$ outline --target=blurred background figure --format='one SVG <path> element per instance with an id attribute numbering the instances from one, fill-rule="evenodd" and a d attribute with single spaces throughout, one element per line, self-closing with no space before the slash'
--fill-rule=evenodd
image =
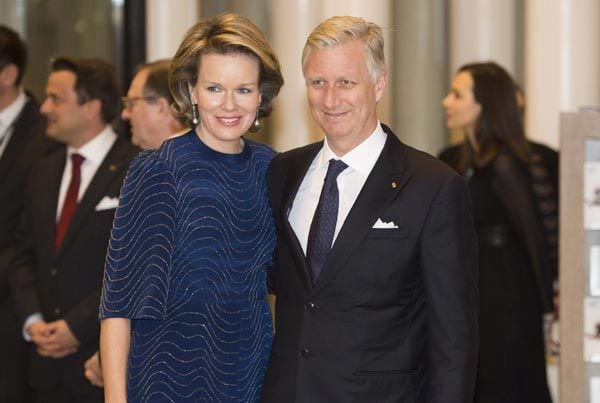
<path id="1" fill-rule="evenodd" d="M 118 91 L 113 66 L 99 59 L 72 59 L 60 58 L 53 61 L 46 88 L 46 98 L 40 109 L 47 119 L 46 135 L 67 145 L 35 163 L 27 182 L 24 211 L 17 234 L 13 284 L 18 315 L 26 340 L 30 341 L 30 383 L 37 393 L 36 402 L 62 403 L 103 402 L 102 391 L 90 384 L 83 375 L 84 362 L 98 350 L 99 334 L 98 310 L 106 250 L 123 180 L 130 162 L 139 150 L 115 133 L 110 124 L 118 114 Z"/>
<path id="2" fill-rule="evenodd" d="M 544 227 L 549 248 L 551 265 L 555 283 L 557 285 L 558 273 L 558 250 L 559 224 L 558 220 L 559 204 L 559 153 L 555 150 L 543 144 L 529 140 L 531 155 L 529 167 L 532 178 L 533 190 Z M 515 84 L 515 90 L 517 99 L 517 103 L 523 122 L 526 111 L 526 100 L 524 92 L 519 84 Z"/>
<path id="3" fill-rule="evenodd" d="M 453 78 L 450 91 L 442 102 L 446 112 L 446 126 L 452 130 L 459 129 L 465 132 L 465 141 L 459 146 L 443 152 L 439 157 L 464 176 L 470 190 L 479 242 L 480 344 L 475 402 L 535 402 L 544 403 L 551 402 L 546 377 L 543 331 L 542 322 L 544 313 L 551 313 L 553 309 L 552 292 L 553 276 L 546 237 L 541 221 L 533 192 L 530 172 L 531 148 L 525 137 L 512 79 L 504 69 L 495 63 L 475 63 L 462 66 Z"/>
<path id="4" fill-rule="evenodd" d="M 31 397 L 27 382 L 27 365 L 26 344 L 21 335 L 21 330 L 16 317 L 14 304 L 9 287 L 9 268 L 14 252 L 12 241 L 24 203 L 23 193 L 27 176 L 34 162 L 57 146 L 44 136 L 44 121 L 39 111 L 39 104 L 32 94 L 23 90 L 21 84 L 27 65 L 27 53 L 26 46 L 17 33 L 0 24 L 0 220 L 0 324 L 0 394 L 2 401 L 9 403 L 29 402 Z"/>
<path id="5" fill-rule="evenodd" d="M 187 128 L 186 122 L 175 117 L 171 108 L 174 101 L 169 88 L 168 77 L 171 60 L 165 59 L 142 65 L 137 71 L 131 83 L 126 97 L 122 97 L 123 105 L 121 117 L 130 123 L 131 127 L 132 143 L 145 150 L 158 148 L 163 141 L 174 134 Z"/>

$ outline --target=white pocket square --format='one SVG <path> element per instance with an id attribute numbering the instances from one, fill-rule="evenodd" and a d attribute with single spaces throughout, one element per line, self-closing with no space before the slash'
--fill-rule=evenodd
<path id="1" fill-rule="evenodd" d="M 99 211 L 118 208 L 119 203 L 119 198 L 117 197 L 112 198 L 107 196 L 106 196 L 95 206 L 95 211 Z"/>
<path id="2" fill-rule="evenodd" d="M 372 228 L 377 229 L 390 229 L 399 228 L 393 221 L 387 222 L 383 222 L 380 217 L 373 226 Z"/>

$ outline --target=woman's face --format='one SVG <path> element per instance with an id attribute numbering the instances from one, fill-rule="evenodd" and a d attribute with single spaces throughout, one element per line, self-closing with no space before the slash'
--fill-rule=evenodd
<path id="1" fill-rule="evenodd" d="M 447 128 L 451 130 L 463 130 L 470 135 L 474 135 L 476 124 L 481 112 L 481 106 L 475 99 L 473 91 L 473 80 L 469 72 L 464 71 L 455 75 L 452 81 L 450 91 L 444 99 L 442 103 L 445 110 L 445 120 Z"/>
<path id="2" fill-rule="evenodd" d="M 200 122 L 196 130 L 198 134 L 204 143 L 215 150 L 225 153 L 240 153 L 243 147 L 240 137 L 246 132 L 255 119 L 261 97 L 259 87 L 259 64 L 257 60 L 249 56 L 241 54 L 206 54 L 201 56 L 199 67 L 197 84 L 191 91 L 192 101 L 198 104 L 199 118 Z"/>

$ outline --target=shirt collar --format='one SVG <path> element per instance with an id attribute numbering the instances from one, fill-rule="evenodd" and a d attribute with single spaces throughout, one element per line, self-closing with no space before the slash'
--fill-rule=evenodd
<path id="1" fill-rule="evenodd" d="M 328 163 L 330 159 L 340 159 L 347 165 L 354 170 L 359 172 L 365 176 L 369 175 L 379 156 L 385 144 L 387 136 L 378 120 L 377 126 L 372 134 L 356 147 L 342 157 L 337 157 L 330 148 L 326 137 L 324 141 L 324 145 L 322 150 L 320 163 L 321 167 L 327 168 Z"/>
<path id="2" fill-rule="evenodd" d="M 24 106 L 27 100 L 27 97 L 24 91 L 21 88 L 17 97 L 10 105 L 0 112 L 0 125 L 4 130 L 12 125 L 20 113 Z"/>
<path id="3" fill-rule="evenodd" d="M 67 156 L 69 159 L 72 153 L 77 153 L 83 156 L 87 161 L 91 161 L 96 165 L 100 165 L 116 139 L 117 135 L 109 124 L 98 134 L 80 148 L 76 149 L 70 146 L 67 149 Z"/>

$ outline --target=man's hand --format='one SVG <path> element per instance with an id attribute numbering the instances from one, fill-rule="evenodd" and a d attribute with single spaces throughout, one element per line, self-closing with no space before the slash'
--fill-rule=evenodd
<path id="1" fill-rule="evenodd" d="M 28 326 L 26 330 L 30 336 L 32 340 L 36 345 L 38 349 L 47 350 L 45 349 L 50 349 L 53 347 L 49 340 L 50 332 L 48 328 L 47 323 L 43 321 L 38 321 Z"/>
<path id="2" fill-rule="evenodd" d="M 46 324 L 50 332 L 48 339 L 51 343 L 55 343 L 59 348 L 53 351 L 51 355 L 52 358 L 61 358 L 65 356 L 76 352 L 79 346 L 79 342 L 72 333 L 65 320 L 62 319 Z"/>
<path id="3" fill-rule="evenodd" d="M 53 358 L 60 358 L 76 352 L 79 346 L 79 342 L 72 333 L 65 320 L 61 319 L 53 322 L 46 323 L 41 327 L 32 328 L 38 324 L 44 322 L 36 322 L 27 329 L 31 335 L 38 348 L 37 350 L 40 355 Z M 31 331 L 37 332 L 37 336 L 38 342 Z"/>
<path id="4" fill-rule="evenodd" d="M 84 373 L 86 378 L 94 385 L 98 387 L 103 387 L 103 379 L 102 374 L 99 357 L 99 352 L 97 352 L 87 360 L 84 365 Z"/>

